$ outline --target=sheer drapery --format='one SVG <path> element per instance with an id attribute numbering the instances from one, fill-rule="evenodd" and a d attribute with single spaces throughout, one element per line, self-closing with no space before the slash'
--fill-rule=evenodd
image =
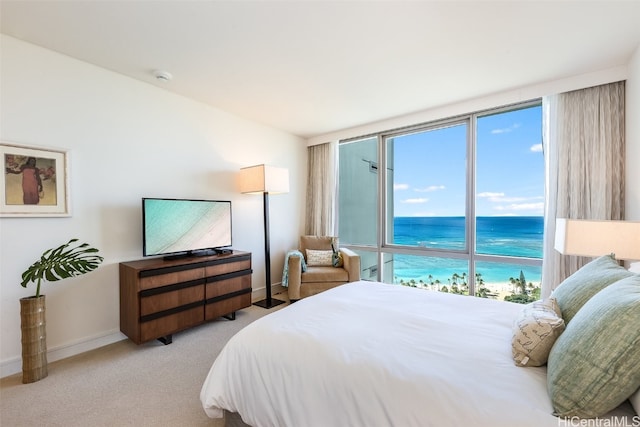
<path id="1" fill-rule="evenodd" d="M 331 143 L 308 146 L 308 171 L 306 205 L 306 211 L 305 234 L 311 235 L 330 236 L 335 235 L 336 175 L 336 143 Z"/>
<path id="2" fill-rule="evenodd" d="M 591 259 L 587 258 L 560 255 L 553 248 L 555 237 L 555 218 L 590 219 L 608 219 L 619 220 L 624 218 L 624 153 L 625 149 L 624 126 L 624 81 L 546 97 L 543 102 L 545 164 L 546 184 L 545 229 L 542 282 L 542 296 L 546 297 L 563 280 Z"/>

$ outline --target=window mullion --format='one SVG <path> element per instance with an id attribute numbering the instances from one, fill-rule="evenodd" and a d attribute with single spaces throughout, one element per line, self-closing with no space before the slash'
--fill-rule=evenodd
<path id="1" fill-rule="evenodd" d="M 467 247 L 469 258 L 469 277 L 468 281 L 469 291 L 469 295 L 475 295 L 475 280 L 476 224 L 475 218 L 476 212 L 476 141 L 476 115 L 472 115 L 468 120 L 468 128 L 467 151 L 468 155 L 467 162 L 467 210 L 466 215 L 467 243 Z"/>
<path id="2" fill-rule="evenodd" d="M 378 153 L 378 160 L 379 164 L 378 171 L 378 206 L 377 204 L 379 222 L 378 226 L 377 241 L 378 269 L 378 281 L 384 277 L 384 270 L 386 266 L 383 258 L 384 254 L 382 250 L 386 240 L 388 219 L 387 220 L 388 213 L 386 212 L 387 194 L 387 176 L 388 172 L 386 151 L 386 139 L 381 135 L 377 135 Z"/>

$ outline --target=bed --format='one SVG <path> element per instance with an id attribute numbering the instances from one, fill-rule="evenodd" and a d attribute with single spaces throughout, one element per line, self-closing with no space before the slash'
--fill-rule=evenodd
<path id="1" fill-rule="evenodd" d="M 240 414 L 244 422 L 252 426 L 484 426 L 559 427 L 548 393 L 546 367 L 519 367 L 514 363 L 511 346 L 514 320 L 522 310 L 521 304 L 421 290 L 415 288 L 359 280 L 302 300 L 253 322 L 235 335 L 217 357 L 202 387 L 200 398 L 206 414 L 212 418 L 222 418 L 225 411 Z M 632 423 L 636 416 L 632 406 L 626 401 L 607 416 Z"/>

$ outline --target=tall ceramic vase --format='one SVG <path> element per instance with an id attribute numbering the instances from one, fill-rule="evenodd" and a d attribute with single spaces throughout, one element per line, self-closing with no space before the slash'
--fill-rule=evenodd
<path id="1" fill-rule="evenodd" d="M 32 383 L 44 378 L 48 375 L 47 364 L 46 333 L 45 310 L 45 295 L 37 297 L 33 296 L 20 299 L 21 311 L 22 357 L 22 361 L 23 383 Z"/>

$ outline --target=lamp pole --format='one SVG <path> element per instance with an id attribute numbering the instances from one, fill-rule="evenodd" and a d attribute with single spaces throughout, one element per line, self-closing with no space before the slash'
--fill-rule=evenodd
<path id="1" fill-rule="evenodd" d="M 284 301 L 272 299 L 271 290 L 270 246 L 269 227 L 269 194 L 266 190 L 263 194 L 264 226 L 264 236 L 265 258 L 265 281 L 266 299 L 253 303 L 256 305 L 268 309 L 284 303 Z"/>

